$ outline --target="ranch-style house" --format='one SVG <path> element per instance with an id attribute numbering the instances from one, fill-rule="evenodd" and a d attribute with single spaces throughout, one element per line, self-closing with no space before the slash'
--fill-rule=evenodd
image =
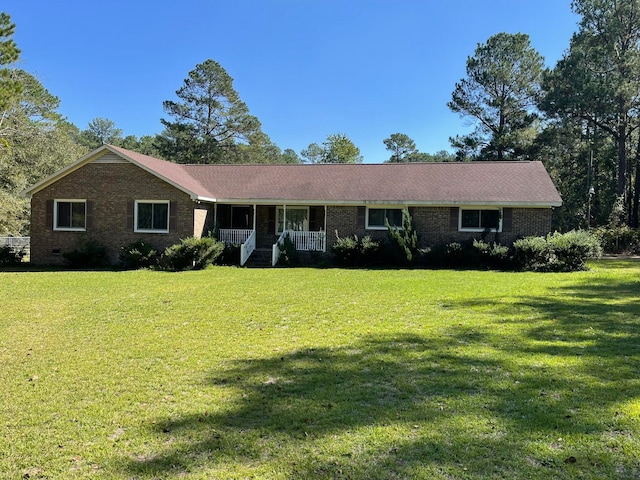
<path id="1" fill-rule="evenodd" d="M 409 210 L 422 247 L 493 235 L 506 245 L 524 236 L 547 234 L 551 228 L 552 209 L 563 202 L 542 163 L 538 161 L 507 162 L 372 164 L 257 165 L 183 165 L 169 162 L 110 145 L 103 145 L 23 192 L 31 198 L 31 261 L 35 264 L 60 264 L 63 253 L 75 249 L 80 239 L 90 237 L 105 245 L 111 261 L 117 262 L 121 247 L 141 239 L 161 250 L 189 236 L 201 237 L 215 230 L 225 243 L 241 245 L 241 264 L 245 263 L 256 250 L 270 250 L 275 263 L 279 254 L 278 243 L 288 234 L 298 250 L 328 252 L 337 235 L 382 238 L 386 236 L 386 223 L 400 227 L 404 208 Z"/>

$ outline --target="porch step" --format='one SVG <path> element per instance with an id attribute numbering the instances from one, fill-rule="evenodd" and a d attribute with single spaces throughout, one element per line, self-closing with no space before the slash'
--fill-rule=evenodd
<path id="1" fill-rule="evenodd" d="M 245 267 L 258 268 L 271 267 L 272 257 L 272 249 L 255 249 L 245 264 Z"/>

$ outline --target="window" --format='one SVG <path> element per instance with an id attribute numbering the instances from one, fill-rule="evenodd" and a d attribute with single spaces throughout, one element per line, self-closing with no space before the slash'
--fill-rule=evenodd
<path id="1" fill-rule="evenodd" d="M 460 209 L 460 221 L 459 226 L 461 231 L 501 231 L 502 227 L 502 217 L 500 209 Z"/>
<path id="2" fill-rule="evenodd" d="M 367 213 L 367 220 L 366 229 L 387 229 L 386 224 L 387 220 L 391 227 L 395 227 L 402 228 L 403 216 L 402 209 L 396 208 L 368 208 Z"/>
<path id="3" fill-rule="evenodd" d="M 169 201 L 135 201 L 135 210 L 134 231 L 146 233 L 168 233 L 169 229 Z"/>
<path id="4" fill-rule="evenodd" d="M 284 207 L 278 207 L 277 212 L 276 233 L 281 234 L 284 230 L 303 231 L 309 231 L 309 207 L 286 207 L 286 213 Z M 285 226 L 285 215 L 286 217 L 286 229 Z"/>
<path id="5" fill-rule="evenodd" d="M 86 200 L 54 200 L 54 230 L 71 231 L 86 231 Z"/>

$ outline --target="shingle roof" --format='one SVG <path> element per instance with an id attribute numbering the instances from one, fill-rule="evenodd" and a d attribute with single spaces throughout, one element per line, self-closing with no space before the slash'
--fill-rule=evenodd
<path id="1" fill-rule="evenodd" d="M 221 200 L 270 200 L 341 203 L 436 204 L 443 205 L 472 203 L 537 205 L 560 206 L 561 198 L 541 162 L 500 162 L 381 164 L 268 165 L 186 165 L 185 170 L 199 180 L 209 197 Z"/>
<path id="2" fill-rule="evenodd" d="M 86 163 L 109 151 L 113 152 L 184 191 L 196 199 L 211 201 L 266 203 L 350 204 L 359 203 L 423 205 L 458 205 L 471 204 L 480 205 L 561 206 L 562 200 L 542 163 L 538 161 L 503 162 L 377 164 L 266 165 L 184 165 L 169 162 L 111 145 L 105 145 L 24 192 L 31 194 Z"/>

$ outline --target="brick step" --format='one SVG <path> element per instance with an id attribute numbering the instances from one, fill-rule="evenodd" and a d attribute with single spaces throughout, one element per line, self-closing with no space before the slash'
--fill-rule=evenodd
<path id="1" fill-rule="evenodd" d="M 245 267 L 253 267 L 258 268 L 271 267 L 272 255 L 271 249 L 256 249 L 251 255 L 245 264 Z"/>

